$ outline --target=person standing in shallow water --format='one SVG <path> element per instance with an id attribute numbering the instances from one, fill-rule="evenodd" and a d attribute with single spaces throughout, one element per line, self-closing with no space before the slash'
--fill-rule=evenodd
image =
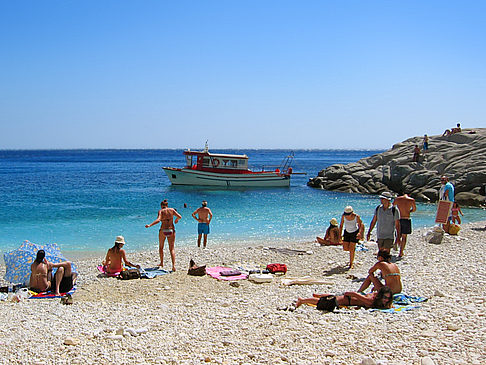
<path id="1" fill-rule="evenodd" d="M 171 256 L 172 266 L 172 271 L 176 271 L 175 264 L 175 230 L 174 223 L 177 224 L 182 217 L 175 209 L 168 207 L 168 200 L 161 201 L 161 208 L 158 212 L 158 216 L 156 220 L 150 224 L 144 226 L 148 228 L 158 223 L 162 223 L 159 230 L 159 250 L 160 262 L 158 266 L 163 267 L 163 258 L 164 254 L 163 251 L 165 239 L 167 239 L 169 246 L 169 251 Z M 175 222 L 174 221 L 174 216 L 176 217 Z"/>
<path id="2" fill-rule="evenodd" d="M 199 248 L 201 244 L 201 239 L 204 234 L 203 248 L 206 248 L 207 244 L 208 235 L 210 232 L 209 225 L 211 221 L 213 216 L 211 210 L 207 206 L 207 201 L 203 200 L 202 203 L 202 207 L 199 208 L 192 213 L 192 217 L 198 221 L 198 238 L 197 242 Z"/>
<path id="3" fill-rule="evenodd" d="M 359 240 L 363 238 L 364 229 L 364 225 L 361 220 L 359 216 L 353 210 L 352 206 L 346 206 L 342 215 L 341 220 L 339 231 L 341 235 L 343 243 L 343 251 L 349 251 L 350 260 L 349 258 L 349 269 L 352 269 L 354 266 L 355 250 L 356 244 Z"/>

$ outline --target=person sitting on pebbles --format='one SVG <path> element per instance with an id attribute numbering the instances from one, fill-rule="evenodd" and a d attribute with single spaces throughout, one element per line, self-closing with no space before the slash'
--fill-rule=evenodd
<path id="1" fill-rule="evenodd" d="M 390 288 L 393 294 L 401 293 L 402 289 L 402 285 L 401 280 L 400 271 L 397 265 L 390 262 L 391 256 L 388 252 L 384 250 L 380 250 L 377 255 L 378 262 L 369 269 L 368 274 L 369 274 L 358 290 L 358 292 L 364 292 L 372 283 L 374 286 L 371 291 L 377 291 L 383 287 L 386 286 Z M 379 269 L 383 278 L 385 282 L 385 284 L 382 283 L 379 278 L 373 274 Z"/>
<path id="2" fill-rule="evenodd" d="M 29 282 L 29 288 L 33 291 L 40 293 L 50 291 L 56 296 L 60 296 L 62 293 L 66 293 L 70 291 L 76 283 L 77 273 L 73 272 L 71 262 L 67 261 L 56 263 L 52 263 L 45 258 L 45 250 L 38 250 L 34 261 L 31 265 L 31 274 Z M 53 268 L 57 268 L 56 274 L 52 275 Z"/>
<path id="3" fill-rule="evenodd" d="M 128 261 L 126 257 L 126 253 L 123 247 L 125 243 L 125 240 L 123 236 L 117 236 L 115 240 L 114 246 L 108 250 L 106 257 L 102 264 L 103 264 L 106 273 L 109 274 L 120 273 L 123 269 L 122 259 L 126 266 L 140 268 L 140 265 L 135 265 Z"/>
<path id="4" fill-rule="evenodd" d="M 391 308 L 393 303 L 393 294 L 390 288 L 386 286 L 382 286 L 377 292 L 373 292 L 365 295 L 354 292 L 346 292 L 342 295 L 335 297 L 337 306 L 355 306 L 367 308 L 386 309 Z M 303 304 L 315 305 L 318 310 L 327 310 L 325 297 L 334 296 L 331 294 L 313 294 L 313 298 L 298 298 L 295 307 L 297 308 Z"/>
<path id="5" fill-rule="evenodd" d="M 317 242 L 322 245 L 340 245 L 341 243 L 341 237 L 338 226 L 338 222 L 336 218 L 332 218 L 330 221 L 330 224 L 326 231 L 325 236 L 324 238 L 318 237 L 316 237 Z"/>

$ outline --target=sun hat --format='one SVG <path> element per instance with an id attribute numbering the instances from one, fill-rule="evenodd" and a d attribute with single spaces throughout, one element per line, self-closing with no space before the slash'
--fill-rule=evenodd
<path id="1" fill-rule="evenodd" d="M 338 226 L 338 222 L 336 218 L 332 218 L 330 221 L 330 224 L 334 226 Z"/>
<path id="2" fill-rule="evenodd" d="M 381 199 L 385 199 L 390 201 L 393 199 L 393 195 L 390 192 L 386 191 L 382 193 L 379 197 Z"/>
<path id="3" fill-rule="evenodd" d="M 121 236 L 117 236 L 115 240 L 115 243 L 120 243 L 124 244 L 126 243 L 124 237 L 120 235 Z"/>
<path id="4" fill-rule="evenodd" d="M 349 213 L 348 214 L 353 212 L 353 210 L 352 206 L 346 206 L 344 210 L 345 213 Z"/>

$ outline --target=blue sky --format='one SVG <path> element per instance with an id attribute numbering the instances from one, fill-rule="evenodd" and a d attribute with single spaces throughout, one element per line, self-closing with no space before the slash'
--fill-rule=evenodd
<path id="1" fill-rule="evenodd" d="M 486 2 L 480 1 L 181 1 L 67 1 L 1 1 L 0 7 L 0 149 L 43 148 L 171 148 L 202 147 L 207 139 L 211 148 L 387 148 L 399 141 L 414 136 L 439 134 L 459 121 L 466 127 L 484 127 L 486 92 Z"/>

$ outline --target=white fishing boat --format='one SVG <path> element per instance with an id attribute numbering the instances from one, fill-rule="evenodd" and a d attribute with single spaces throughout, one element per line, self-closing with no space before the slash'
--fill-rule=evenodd
<path id="1" fill-rule="evenodd" d="M 203 151 L 191 151 L 190 149 L 183 151 L 186 161 L 186 166 L 182 168 L 166 167 L 162 167 L 173 185 L 192 185 L 211 186 L 234 187 L 289 187 L 292 173 L 291 163 L 293 158 L 293 153 L 286 157 L 280 166 L 272 171 L 262 169 L 262 171 L 251 171 L 248 167 L 248 155 L 224 154 L 210 153 L 207 144 Z"/>

